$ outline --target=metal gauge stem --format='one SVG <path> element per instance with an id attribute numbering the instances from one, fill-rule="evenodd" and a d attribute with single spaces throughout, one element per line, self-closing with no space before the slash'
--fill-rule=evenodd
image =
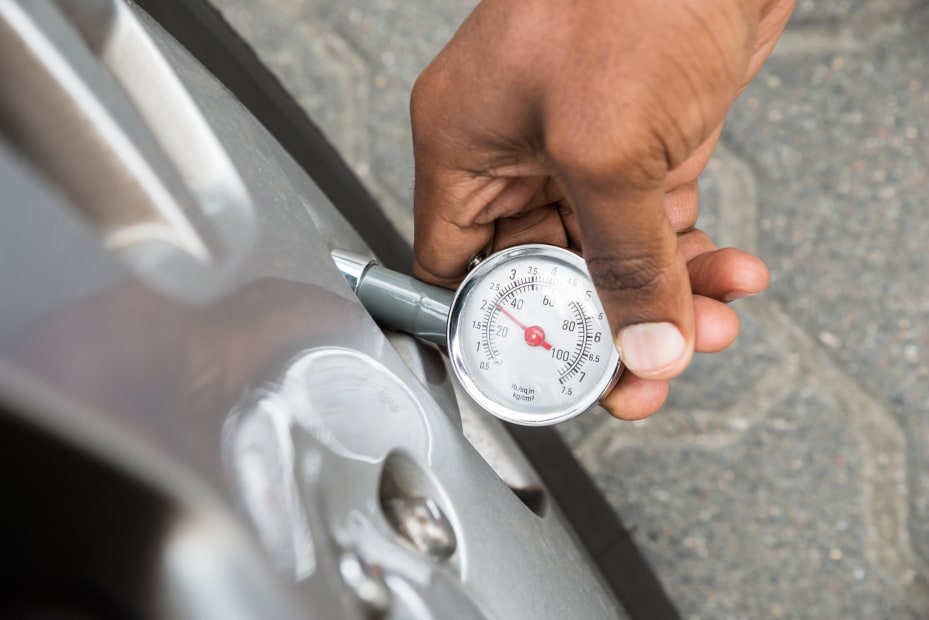
<path id="1" fill-rule="evenodd" d="M 499 418 L 522 425 L 547 425 L 566 420 L 590 409 L 616 383 L 621 367 L 604 311 L 583 260 L 572 252 L 554 246 L 531 244 L 503 250 L 475 266 L 454 294 L 380 267 L 372 260 L 343 252 L 333 252 L 334 259 L 366 308 L 381 322 L 448 346 L 452 369 L 469 395 L 481 406 Z"/>

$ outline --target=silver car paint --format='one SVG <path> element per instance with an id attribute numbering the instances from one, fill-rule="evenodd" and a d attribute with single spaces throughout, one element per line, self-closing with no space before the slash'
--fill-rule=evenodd
<path id="1" fill-rule="evenodd" d="M 153 546 L 151 600 L 132 603 L 165 618 L 397 617 L 592 618 L 621 614 L 553 507 L 531 511 L 507 485 L 535 484 L 532 473 L 500 427 L 463 400 L 459 412 L 442 358 L 433 347 L 396 333 L 387 337 L 365 312 L 329 257 L 332 249 L 371 253 L 316 186 L 237 101 L 159 27 L 131 4 L 106 0 L 0 0 L 0 182 L 3 214 L 0 226 L 0 388 L 10 410 L 158 495 L 169 509 L 166 528 L 139 531 L 139 546 Z M 431 557 L 409 543 L 384 514 L 385 501 L 428 497 L 455 532 L 454 550 L 447 559 Z M 462 432 L 462 416 L 474 442 L 497 464 L 491 468 Z M 82 557 L 81 574 L 94 574 L 97 557 Z M 118 218 L 125 209 L 138 213 L 127 221 Z"/>

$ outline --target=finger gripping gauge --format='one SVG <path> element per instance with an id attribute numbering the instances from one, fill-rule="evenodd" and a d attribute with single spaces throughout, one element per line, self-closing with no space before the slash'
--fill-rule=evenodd
<path id="1" fill-rule="evenodd" d="M 553 246 L 530 244 L 507 249 L 490 256 L 472 269 L 455 294 L 385 269 L 367 259 L 335 251 L 334 258 L 367 310 L 380 322 L 448 346 L 452 368 L 465 390 L 478 404 L 499 418 L 522 425 L 547 425 L 566 420 L 592 408 L 614 385 L 622 369 L 602 306 L 583 260 L 572 252 Z"/>

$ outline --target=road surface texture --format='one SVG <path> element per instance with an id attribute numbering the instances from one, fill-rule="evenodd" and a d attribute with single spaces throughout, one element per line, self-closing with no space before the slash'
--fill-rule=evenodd
<path id="1" fill-rule="evenodd" d="M 701 225 L 722 245 L 735 245 L 759 254 L 773 271 L 768 293 L 735 303 L 744 324 L 738 344 L 724 354 L 702 357 L 674 384 L 666 408 L 648 420 L 626 424 L 597 411 L 561 427 L 562 433 L 632 532 L 683 616 L 688 619 L 761 618 L 929 618 L 929 212 L 924 205 L 929 198 L 929 5 L 915 0 L 800 0 L 792 22 L 768 64 L 729 115 L 720 148 L 701 180 Z M 408 113 L 408 93 L 417 74 L 448 39 L 474 3 L 463 0 L 214 0 L 230 23 L 239 30 L 326 133 L 384 208 L 400 232 L 410 239 L 413 171 Z"/>

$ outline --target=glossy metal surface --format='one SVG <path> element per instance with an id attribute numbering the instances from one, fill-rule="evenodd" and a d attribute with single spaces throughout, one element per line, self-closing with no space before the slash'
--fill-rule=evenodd
<path id="1" fill-rule="evenodd" d="M 367 270 L 371 267 L 377 264 L 377 260 L 371 257 L 336 249 L 331 252 L 334 263 L 345 278 L 353 292 L 357 292 L 359 286 Z"/>
<path id="2" fill-rule="evenodd" d="M 450 290 L 429 284 L 381 266 L 374 260 L 350 252 L 335 250 L 332 254 L 337 266 L 362 303 L 379 324 L 388 328 L 400 330 L 443 346 L 447 346 L 447 330 L 450 308 L 454 293 Z"/>
<path id="3" fill-rule="evenodd" d="M 464 438 L 441 360 L 417 348 L 392 344 L 367 314 L 329 256 L 334 247 L 365 254 L 369 251 L 314 184 L 229 94 L 152 21 L 128 3 L 97 1 L 0 0 L 0 76 L 7 85 L 0 96 L 0 287 L 0 434 L 4 501 L 1 580 L 22 592 L 43 592 L 37 584 L 68 582 L 108 610 L 157 618 L 430 617 L 611 617 L 617 609 L 553 510 L 536 515 L 507 487 Z M 410 546 L 385 515 L 380 498 L 430 498 L 446 517 L 458 543 L 448 559 L 436 560 Z M 379 569 L 390 596 L 376 596 L 346 568 L 346 557 Z"/>
<path id="4" fill-rule="evenodd" d="M 436 502 L 429 497 L 404 497 L 390 499 L 382 505 L 389 522 L 394 526 L 398 533 L 416 549 L 432 559 L 440 562 L 449 559 L 456 550 L 457 542 L 453 527 Z"/>

